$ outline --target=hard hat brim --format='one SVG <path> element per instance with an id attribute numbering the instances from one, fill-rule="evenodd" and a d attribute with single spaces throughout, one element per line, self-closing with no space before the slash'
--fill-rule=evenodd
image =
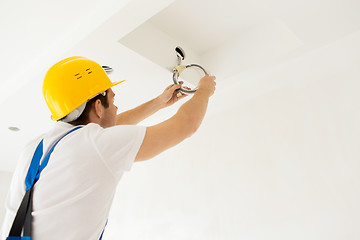
<path id="1" fill-rule="evenodd" d="M 126 81 L 127 80 L 123 80 L 116 82 L 112 82 L 111 87 L 109 88 L 111 88 L 117 85 Z M 51 116 L 51 120 L 56 121 L 57 121 L 62 118 L 57 118 L 52 115 Z"/>
<path id="2" fill-rule="evenodd" d="M 123 81 L 114 82 L 112 83 L 112 87 L 116 86 L 117 85 L 126 81 L 127 80 L 121 80 Z"/>

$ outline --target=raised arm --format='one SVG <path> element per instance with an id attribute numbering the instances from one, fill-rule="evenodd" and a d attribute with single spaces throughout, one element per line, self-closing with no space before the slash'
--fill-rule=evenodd
<path id="1" fill-rule="evenodd" d="M 116 125 L 135 125 L 147 118 L 161 109 L 169 106 L 173 104 L 179 100 L 187 96 L 184 94 L 178 97 L 177 94 L 176 89 L 180 88 L 181 85 L 169 85 L 164 91 L 161 95 L 135 108 L 124 112 L 117 115 Z"/>
<path id="2" fill-rule="evenodd" d="M 169 119 L 159 124 L 147 128 L 145 136 L 136 158 L 135 161 L 140 161 L 149 159 L 174 146 L 192 135 L 199 127 L 205 115 L 207 108 L 209 98 L 212 96 L 215 90 L 215 77 L 207 75 L 201 79 L 199 84 L 198 89 L 192 98 L 184 104 L 183 104 L 175 115 Z"/>

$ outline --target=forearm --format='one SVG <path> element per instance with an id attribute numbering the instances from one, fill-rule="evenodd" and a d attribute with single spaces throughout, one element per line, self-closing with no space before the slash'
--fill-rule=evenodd
<path id="1" fill-rule="evenodd" d="M 154 98 L 154 99 L 147 102 L 133 109 L 124 112 L 117 115 L 117 120 L 116 124 L 119 125 L 135 125 L 142 121 L 164 107 L 164 105 L 158 98 Z"/>
<path id="2" fill-rule="evenodd" d="M 199 127 L 205 115 L 207 109 L 209 98 L 210 97 L 209 92 L 205 91 L 198 90 L 191 99 L 181 106 L 176 115 L 179 115 L 183 120 L 183 124 L 184 122 L 187 126 L 184 128 L 188 128 L 191 134 L 196 131 Z"/>
<path id="3" fill-rule="evenodd" d="M 209 93 L 198 90 L 190 100 L 181 106 L 177 113 L 169 119 L 158 124 L 147 128 L 145 136 L 135 161 L 140 161 L 149 159 L 170 148 L 176 145 L 185 139 L 189 137 L 196 131 L 205 115 L 208 103 Z"/>
<path id="4" fill-rule="evenodd" d="M 149 159 L 174 146 L 192 135 L 199 127 L 205 115 L 208 105 L 209 97 L 213 95 L 215 88 L 215 77 L 207 75 L 201 79 L 196 92 L 192 98 L 181 106 L 175 115 L 169 119 L 153 126 L 147 127 L 144 139 L 137 155 L 135 161 L 140 161 Z"/>

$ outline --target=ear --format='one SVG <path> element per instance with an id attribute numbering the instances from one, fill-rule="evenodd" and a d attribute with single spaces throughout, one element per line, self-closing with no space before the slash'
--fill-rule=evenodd
<path id="1" fill-rule="evenodd" d="M 102 118 L 103 114 L 103 107 L 101 103 L 101 100 L 99 99 L 97 99 L 94 104 L 94 107 L 95 113 L 98 118 Z"/>

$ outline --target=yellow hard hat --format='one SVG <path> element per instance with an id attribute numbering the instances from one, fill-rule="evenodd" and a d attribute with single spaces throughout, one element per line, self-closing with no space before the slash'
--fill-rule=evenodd
<path id="1" fill-rule="evenodd" d="M 86 102 L 91 98 L 108 89 L 124 81 L 125 80 L 113 83 L 99 64 L 93 61 L 83 57 L 75 56 L 63 60 L 57 63 L 49 69 L 44 79 L 43 86 L 43 94 L 46 102 L 51 112 L 51 119 L 56 121 L 66 116 L 81 105 Z"/>

